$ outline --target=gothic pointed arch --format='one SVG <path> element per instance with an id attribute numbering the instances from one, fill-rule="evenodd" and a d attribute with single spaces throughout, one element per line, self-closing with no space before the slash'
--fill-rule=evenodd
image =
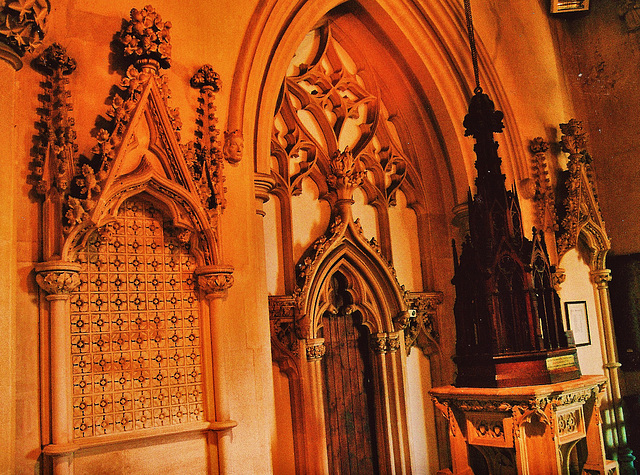
<path id="1" fill-rule="evenodd" d="M 297 268 L 301 287 L 295 295 L 297 301 L 299 316 L 298 324 L 302 338 L 317 338 L 324 312 L 330 311 L 333 304 L 329 295 L 331 278 L 337 271 L 348 278 L 350 291 L 353 295 L 353 305 L 363 313 L 363 324 L 367 326 L 371 333 L 393 332 L 403 328 L 408 318 L 404 290 L 397 281 L 394 269 L 383 259 L 375 242 L 368 241 L 363 235 L 358 222 L 343 222 L 339 216 L 331 227 L 329 236 L 323 236 L 317 240 Z"/>
<path id="2" fill-rule="evenodd" d="M 34 64 L 46 76 L 41 140 L 35 164 L 35 192 L 42 197 L 42 245 L 44 261 L 36 265 L 36 280 L 46 296 L 43 302 L 42 350 L 44 366 L 42 388 L 44 416 L 42 431 L 44 453 L 51 457 L 57 473 L 73 473 L 74 452 L 127 440 L 193 432 L 207 441 L 207 450 L 215 450 L 214 432 L 235 427 L 235 421 L 218 420 L 212 391 L 218 384 L 219 351 L 210 334 L 222 298 L 233 283 L 232 267 L 223 264 L 218 237 L 218 218 L 224 207 L 222 163 L 226 154 L 218 142 L 213 113 L 198 123 L 211 125 L 190 144 L 180 144 L 180 121 L 176 109 L 170 107 L 167 80 L 160 70 L 170 67 L 170 22 L 164 22 L 151 5 L 140 10 L 134 8 L 118 35 L 125 73 L 119 84 L 113 88 L 107 118 L 100 118 L 96 144 L 87 155 L 78 153 L 66 77 L 77 65 L 58 44 L 47 48 Z M 212 101 L 216 75 L 201 72 L 192 83 L 200 88 L 202 104 Z"/>
<path id="3" fill-rule="evenodd" d="M 466 188 L 473 183 L 473 153 L 460 138 L 464 134 L 457 118 L 464 116 L 473 85 L 464 80 L 468 66 L 458 50 L 458 39 L 465 34 L 464 15 L 458 3 L 447 1 L 418 5 L 399 4 L 385 1 L 352 1 L 318 0 L 298 6 L 283 1 L 273 0 L 262 4 L 255 10 L 242 47 L 246 53 L 237 64 L 231 91 L 231 105 L 227 128 L 243 130 L 247 151 L 253 155 L 256 173 L 268 173 L 267 145 L 273 119 L 270 112 L 276 108 L 278 92 L 294 52 L 312 25 L 322 24 L 325 18 L 352 16 L 357 19 L 346 28 L 342 40 L 346 44 L 350 32 L 367 30 L 370 36 L 366 42 L 354 34 L 354 42 L 384 45 L 392 55 L 387 58 L 376 58 L 377 64 L 399 62 L 400 73 L 395 79 L 408 78 L 400 87 L 416 91 L 415 103 L 425 104 L 425 113 L 417 119 L 434 129 L 433 151 L 445 194 L 453 194 L 453 204 L 466 201 Z M 487 79 L 485 87 L 506 112 L 508 133 L 505 142 L 508 171 L 515 177 L 526 177 L 527 159 L 518 142 L 518 129 L 510 109 L 508 97 L 492 64 L 480 54 L 482 73 Z M 393 89 L 393 84 L 386 83 L 385 88 Z M 367 48 L 376 51 L 379 47 Z"/>

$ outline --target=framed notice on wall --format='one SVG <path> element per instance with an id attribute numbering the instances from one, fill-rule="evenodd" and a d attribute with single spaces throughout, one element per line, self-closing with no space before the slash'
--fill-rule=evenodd
<path id="1" fill-rule="evenodd" d="M 589 328 L 586 301 L 572 301 L 570 302 L 565 302 L 566 317 L 568 329 L 573 331 L 573 334 L 576 346 L 583 346 L 591 344 Z"/>

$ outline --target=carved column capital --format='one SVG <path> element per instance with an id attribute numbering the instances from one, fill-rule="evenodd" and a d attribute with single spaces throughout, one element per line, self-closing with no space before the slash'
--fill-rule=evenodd
<path id="1" fill-rule="evenodd" d="M 196 269 L 197 280 L 199 288 L 203 290 L 207 298 L 222 298 L 226 296 L 228 289 L 234 284 L 234 278 L 232 274 L 234 270 L 232 266 L 213 265 L 211 266 L 206 266 Z"/>
<path id="2" fill-rule="evenodd" d="M 370 336 L 370 345 L 373 352 L 378 354 L 382 354 L 391 353 L 397 351 L 400 347 L 400 343 L 399 334 L 395 333 L 378 333 Z"/>
<path id="3" fill-rule="evenodd" d="M 274 189 L 276 182 L 272 175 L 263 173 L 255 173 L 254 178 L 254 184 L 256 203 L 256 213 L 261 216 L 265 216 L 265 212 L 262 206 L 265 203 L 270 199 L 269 193 Z"/>
<path id="4" fill-rule="evenodd" d="M 78 287 L 81 281 L 79 276 L 80 264 L 61 261 L 50 261 L 41 263 L 35 265 L 36 275 L 36 281 L 42 289 L 50 295 L 67 295 Z"/>
<path id="5" fill-rule="evenodd" d="M 611 281 L 611 271 L 608 269 L 603 269 L 601 270 L 595 270 L 590 273 L 592 281 L 599 289 L 604 289 L 608 288 L 608 282 Z"/>
<path id="6" fill-rule="evenodd" d="M 463 239 L 469 232 L 469 210 L 468 203 L 464 202 L 466 203 L 461 203 L 453 207 L 452 211 L 454 215 L 451 224 L 459 229 L 460 235 Z"/>
<path id="7" fill-rule="evenodd" d="M 566 273 L 565 269 L 561 268 L 556 268 L 554 273 L 553 271 L 552 276 L 551 274 L 552 284 L 556 291 L 560 291 L 561 285 L 565 282 L 566 278 Z"/>
<path id="8" fill-rule="evenodd" d="M 314 339 L 309 339 L 305 340 L 306 350 L 306 356 L 308 361 L 318 360 L 322 358 L 326 352 L 326 348 L 324 342 L 324 338 L 318 338 Z"/>

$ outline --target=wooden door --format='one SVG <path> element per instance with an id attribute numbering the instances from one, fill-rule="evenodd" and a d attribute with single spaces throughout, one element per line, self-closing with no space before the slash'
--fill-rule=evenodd
<path id="1" fill-rule="evenodd" d="M 375 419 L 373 389 L 373 376 L 370 358 L 368 331 L 361 323 L 361 316 L 359 312 L 347 314 L 343 305 L 337 314 L 326 312 L 323 325 L 323 334 L 325 339 L 326 353 L 323 359 L 324 388 L 325 392 L 325 420 L 329 469 L 331 474 L 375 474 L 379 472 L 375 436 Z"/>

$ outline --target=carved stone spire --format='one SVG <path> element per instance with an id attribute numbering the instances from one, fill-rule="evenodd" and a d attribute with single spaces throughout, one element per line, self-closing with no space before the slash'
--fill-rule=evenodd
<path id="1" fill-rule="evenodd" d="M 185 156 L 187 160 L 194 180 L 198 188 L 201 200 L 206 209 L 211 213 L 222 212 L 226 205 L 223 170 L 224 166 L 223 156 L 219 141 L 220 132 L 216 127 L 218 120 L 215 114 L 216 110 L 214 103 L 215 93 L 221 89 L 221 81 L 219 76 L 210 65 L 205 64 L 195 73 L 190 82 L 191 87 L 199 90 L 200 94 L 198 101 L 196 138 L 184 147 Z"/>
<path id="2" fill-rule="evenodd" d="M 75 142 L 76 136 L 74 128 L 74 120 L 70 113 L 73 109 L 70 99 L 70 92 L 67 87 L 69 83 L 68 77 L 76 68 L 76 61 L 68 56 L 66 50 L 55 42 L 34 60 L 34 67 L 46 76 L 44 100 L 44 108 L 47 112 L 42 115 L 42 131 L 39 152 L 34 163 L 34 173 L 36 180 L 36 192 L 44 196 L 53 187 L 61 194 L 66 193 L 76 170 L 76 154 L 78 147 Z"/>

